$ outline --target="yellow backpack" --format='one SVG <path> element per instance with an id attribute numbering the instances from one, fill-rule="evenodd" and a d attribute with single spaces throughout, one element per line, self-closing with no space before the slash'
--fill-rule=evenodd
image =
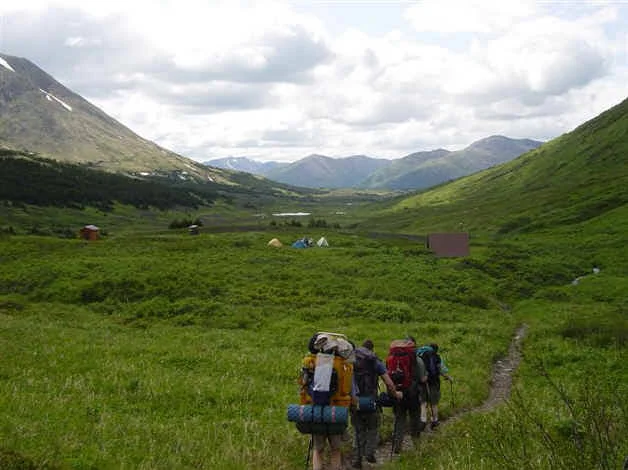
<path id="1" fill-rule="evenodd" d="M 333 369 L 331 377 L 331 382 L 328 391 L 318 391 L 314 389 L 314 379 L 316 366 L 319 355 L 327 356 L 329 354 L 321 353 L 311 353 L 303 358 L 302 365 L 302 372 L 299 382 L 301 387 L 300 392 L 300 404 L 317 404 L 350 407 L 352 399 L 351 394 L 353 378 L 353 364 L 348 359 L 338 355 L 333 355 Z"/>

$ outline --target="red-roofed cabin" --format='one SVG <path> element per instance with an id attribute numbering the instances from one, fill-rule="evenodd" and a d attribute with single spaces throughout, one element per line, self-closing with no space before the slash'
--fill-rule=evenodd
<path id="1" fill-rule="evenodd" d="M 88 240 L 95 240 L 99 239 L 99 229 L 97 226 L 93 225 L 86 225 L 79 231 L 79 235 L 81 239 Z"/>
<path id="2" fill-rule="evenodd" d="M 469 256 L 470 252 L 469 245 L 469 234 L 465 232 L 459 233 L 433 233 L 428 235 L 427 240 L 427 248 L 434 252 L 435 255 L 441 257 L 462 257 Z"/>

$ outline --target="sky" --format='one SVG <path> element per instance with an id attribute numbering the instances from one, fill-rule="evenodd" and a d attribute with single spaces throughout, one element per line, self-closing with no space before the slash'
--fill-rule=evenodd
<path id="1" fill-rule="evenodd" d="M 4 0 L 0 4 L 0 53 L 27 58 L 64 84 L 146 139 L 197 161 L 244 156 L 261 161 L 294 161 L 314 153 L 335 157 L 363 155 L 379 158 L 399 158 L 414 152 L 444 148 L 455 151 L 491 134 L 546 141 L 571 130 L 626 98 L 628 79 L 628 1 L 454 0 L 378 1 L 269 0 L 265 1 L 209 0 Z"/>

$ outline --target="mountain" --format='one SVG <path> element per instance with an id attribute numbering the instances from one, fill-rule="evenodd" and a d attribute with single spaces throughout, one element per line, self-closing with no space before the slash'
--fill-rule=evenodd
<path id="1" fill-rule="evenodd" d="M 438 161 L 452 152 L 444 149 L 431 150 L 433 151 L 416 152 L 399 159 L 391 161 L 391 164 L 378 170 L 370 175 L 359 185 L 368 188 L 390 188 L 407 189 L 413 187 L 412 181 L 406 181 L 405 176 L 413 174 L 417 168 L 427 167 L 428 163 L 434 161 Z"/>
<path id="2" fill-rule="evenodd" d="M 457 230 L 492 231 L 501 234 L 531 232 L 541 230 L 562 230 L 568 234 L 565 243 L 570 243 L 574 240 L 567 227 L 587 223 L 602 225 L 605 239 L 618 238 L 618 249 L 626 251 L 619 239 L 625 238 L 619 220 L 625 227 L 628 217 L 628 98 L 619 104 L 573 130 L 534 149 L 508 162 L 457 180 L 448 184 L 394 202 L 382 216 L 368 222 L 392 230 L 416 231 L 443 230 Z"/>
<path id="3" fill-rule="evenodd" d="M 361 155 L 346 157 L 337 159 L 321 155 L 311 155 L 286 166 L 273 169 L 265 175 L 269 179 L 297 186 L 315 188 L 345 188 L 356 187 L 362 181 L 375 171 L 390 164 L 390 160 L 373 158 Z"/>
<path id="4" fill-rule="evenodd" d="M 420 152 L 409 155 L 398 160 L 394 160 L 390 166 L 383 168 L 369 176 L 360 186 L 368 188 L 381 188 L 407 190 L 428 188 L 453 179 L 459 178 L 510 160 L 528 151 L 539 147 L 543 142 L 527 139 L 512 139 L 502 136 L 493 136 L 479 140 L 459 151 L 451 152 L 441 149 L 430 152 Z"/>
<path id="5" fill-rule="evenodd" d="M 311 188 L 354 188 L 412 190 L 426 188 L 473 173 L 510 160 L 530 150 L 539 147 L 543 142 L 526 139 L 513 139 L 502 136 L 492 136 L 473 143 L 461 151 L 449 151 L 444 149 L 416 152 L 399 159 L 378 159 L 362 155 L 339 158 L 333 158 L 321 155 L 312 155 L 288 164 L 276 162 L 260 162 L 244 157 L 217 159 L 205 163 L 218 167 L 261 175 L 272 180 L 292 185 Z"/>
<path id="6" fill-rule="evenodd" d="M 96 168 L 117 172 L 138 173 L 162 173 L 175 172 L 177 177 L 183 179 L 193 177 L 203 181 L 229 182 L 229 175 L 220 170 L 210 168 L 161 147 L 141 137 L 80 96 L 59 83 L 54 78 L 26 59 L 0 54 L 0 145 L 8 148 L 36 152 L 61 161 L 90 164 Z"/>
<path id="7" fill-rule="evenodd" d="M 265 176 L 271 171 L 288 165 L 288 163 L 276 162 L 277 161 L 261 162 L 245 157 L 225 157 L 227 158 L 213 159 L 202 163 L 205 165 L 213 167 L 237 171 L 245 172 L 258 175 Z"/>

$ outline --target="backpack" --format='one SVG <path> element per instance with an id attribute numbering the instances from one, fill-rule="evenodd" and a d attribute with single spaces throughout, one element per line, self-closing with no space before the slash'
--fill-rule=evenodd
<path id="1" fill-rule="evenodd" d="M 349 407 L 351 403 L 351 394 L 353 379 L 353 364 L 348 360 L 353 352 L 353 346 L 344 336 L 333 333 L 318 333 L 310 339 L 309 347 L 310 353 L 302 359 L 302 372 L 299 379 L 300 389 L 300 405 L 312 404 L 326 406 L 328 405 Z"/>
<path id="2" fill-rule="evenodd" d="M 376 372 L 376 366 L 377 356 L 367 348 L 361 347 L 356 349 L 355 354 L 354 372 L 355 380 L 358 390 L 358 395 L 362 397 L 376 397 L 378 389 L 378 376 Z"/>
<path id="3" fill-rule="evenodd" d="M 403 340 L 395 340 L 391 342 L 388 355 L 386 361 L 387 370 L 392 380 L 395 384 L 398 390 L 408 390 L 415 382 L 416 358 L 416 345 L 412 340 L 407 339 Z"/>
<path id="4" fill-rule="evenodd" d="M 431 346 L 423 346 L 417 350 L 417 356 L 421 358 L 425 365 L 426 370 L 428 377 L 428 382 L 433 384 L 438 382 L 440 377 L 441 371 L 441 358 L 434 350 Z"/>

